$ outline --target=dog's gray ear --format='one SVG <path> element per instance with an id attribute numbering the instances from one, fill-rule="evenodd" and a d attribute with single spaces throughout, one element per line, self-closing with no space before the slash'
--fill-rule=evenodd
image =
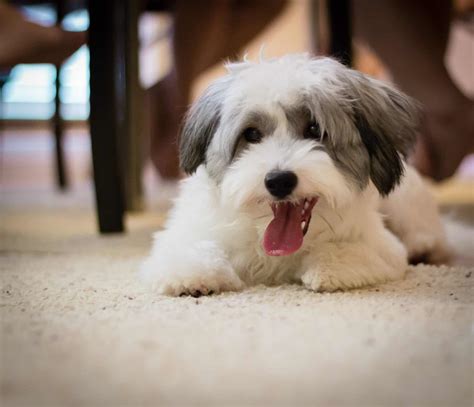
<path id="1" fill-rule="evenodd" d="M 229 82 L 227 76 L 210 85 L 209 87 L 193 106 L 189 110 L 185 117 L 180 136 L 180 164 L 182 169 L 189 174 L 195 172 L 199 165 L 205 162 L 206 152 L 209 145 L 220 120 L 221 110 L 224 94 Z"/>
<path id="2" fill-rule="evenodd" d="M 395 147 L 392 141 L 382 133 L 374 131 L 372 127 L 367 122 L 363 117 L 358 116 L 356 119 L 356 125 L 362 140 L 369 155 L 370 178 L 382 196 L 386 196 L 399 184 L 404 172 L 404 166 L 400 154 Z"/>
<path id="3" fill-rule="evenodd" d="M 403 175 L 404 167 L 401 157 L 406 157 L 415 143 L 420 119 L 420 107 L 413 99 L 385 83 L 368 77 L 356 71 L 350 71 L 349 77 L 352 83 L 351 90 L 351 96 L 356 126 L 370 157 L 370 177 L 382 196 L 388 195 L 399 183 Z"/>

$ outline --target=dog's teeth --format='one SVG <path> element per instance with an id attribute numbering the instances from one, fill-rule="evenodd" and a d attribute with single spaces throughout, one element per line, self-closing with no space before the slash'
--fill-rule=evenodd
<path id="1" fill-rule="evenodd" d="M 305 210 L 309 208 L 309 203 L 310 202 L 306 201 L 305 200 L 304 207 Z"/>
<path id="2" fill-rule="evenodd" d="M 301 225 L 302 230 L 304 230 L 305 226 L 305 221 L 303 221 L 302 220 Z"/>
<path id="3" fill-rule="evenodd" d="M 304 208 L 301 212 L 301 215 L 304 216 L 305 212 Z"/>

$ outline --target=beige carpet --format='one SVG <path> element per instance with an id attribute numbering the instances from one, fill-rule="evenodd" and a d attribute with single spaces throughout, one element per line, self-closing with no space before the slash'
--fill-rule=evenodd
<path id="1" fill-rule="evenodd" d="M 122 236 L 98 237 L 95 232 L 94 216 L 89 203 L 72 196 L 58 197 L 26 193 L 3 196 L 1 206 L 1 401 L 2 406 L 281 405 L 327 405 L 376 406 L 421 405 L 466 406 L 473 404 L 473 267 L 465 266 L 452 268 L 420 266 L 411 269 L 404 281 L 364 290 L 330 294 L 315 294 L 296 286 L 273 288 L 257 287 L 242 292 L 204 298 L 171 298 L 154 295 L 136 281 L 137 266 L 149 248 L 149 235 L 163 220 L 157 211 L 136 215 L 129 220 L 129 234 Z M 469 249 L 469 232 L 461 244 Z"/>

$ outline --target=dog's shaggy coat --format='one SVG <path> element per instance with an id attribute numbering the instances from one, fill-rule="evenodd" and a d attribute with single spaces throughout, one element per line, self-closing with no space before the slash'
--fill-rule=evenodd
<path id="1" fill-rule="evenodd" d="M 405 273 L 408 259 L 439 260 L 446 253 L 444 235 L 435 204 L 417 173 L 402 161 L 415 141 L 419 114 L 417 104 L 393 87 L 352 70 L 329 58 L 311 58 L 306 55 L 291 55 L 278 59 L 230 64 L 227 75 L 213 83 L 187 114 L 181 137 L 181 164 L 192 175 L 182 183 L 181 192 L 164 230 L 156 234 L 152 251 L 142 268 L 143 276 L 154 283 L 160 292 L 175 295 L 186 294 L 197 295 L 241 289 L 245 284 L 298 282 L 314 291 L 330 291 L 364 286 L 401 278 Z M 279 185 L 270 184 L 271 174 L 277 174 Z"/>

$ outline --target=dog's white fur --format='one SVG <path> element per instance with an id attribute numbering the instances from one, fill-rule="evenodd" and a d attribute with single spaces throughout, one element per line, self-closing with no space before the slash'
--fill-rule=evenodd
<path id="1" fill-rule="evenodd" d="M 428 256 L 432 260 L 438 260 L 446 253 L 444 233 L 434 201 L 417 173 L 405 165 L 405 176 L 391 194 L 384 198 L 370 177 L 364 185 L 342 169 L 324 149 L 314 148 L 320 143 L 296 137 L 281 106 L 294 106 L 302 89 L 312 93 L 316 85 L 325 98 L 313 103 L 311 110 L 327 137 L 343 137 L 356 140 L 358 132 L 352 119 L 354 101 L 344 93 L 346 75 L 363 99 L 367 93 L 381 106 L 382 112 L 373 113 L 367 108 L 366 119 L 370 124 L 372 114 L 379 114 L 378 119 L 393 114 L 383 92 L 392 92 L 388 86 L 354 72 L 329 59 L 314 59 L 300 55 L 252 64 L 247 62 L 231 66 L 220 93 L 211 89 L 200 105 L 219 99 L 219 119 L 210 125 L 201 160 L 197 159 L 193 150 L 185 152 L 195 162 L 192 175 L 181 183 L 181 191 L 163 231 L 155 233 L 152 251 L 142 268 L 142 275 L 162 293 L 173 295 L 189 294 L 196 295 L 242 289 L 245 285 L 262 284 L 301 283 L 313 291 L 330 291 L 360 287 L 402 278 L 406 270 L 408 257 Z M 293 255 L 277 257 L 268 256 L 262 248 L 262 238 L 266 227 L 272 218 L 272 212 L 268 203 L 273 199 L 266 189 L 263 181 L 267 173 L 275 168 L 291 170 L 298 175 L 298 185 L 289 199 L 295 200 L 316 195 L 320 198 L 312 213 L 312 219 L 302 247 Z M 238 136 L 244 111 L 265 112 L 273 119 L 274 128 L 260 143 L 241 146 Z M 198 113 L 191 111 L 186 122 L 189 130 L 201 137 Z M 202 147 L 191 138 L 183 142 L 191 144 L 191 150 Z M 232 158 L 228 144 L 236 145 L 237 152 Z M 211 105 L 199 115 L 211 115 Z M 334 105 L 329 113 L 323 100 Z"/>

